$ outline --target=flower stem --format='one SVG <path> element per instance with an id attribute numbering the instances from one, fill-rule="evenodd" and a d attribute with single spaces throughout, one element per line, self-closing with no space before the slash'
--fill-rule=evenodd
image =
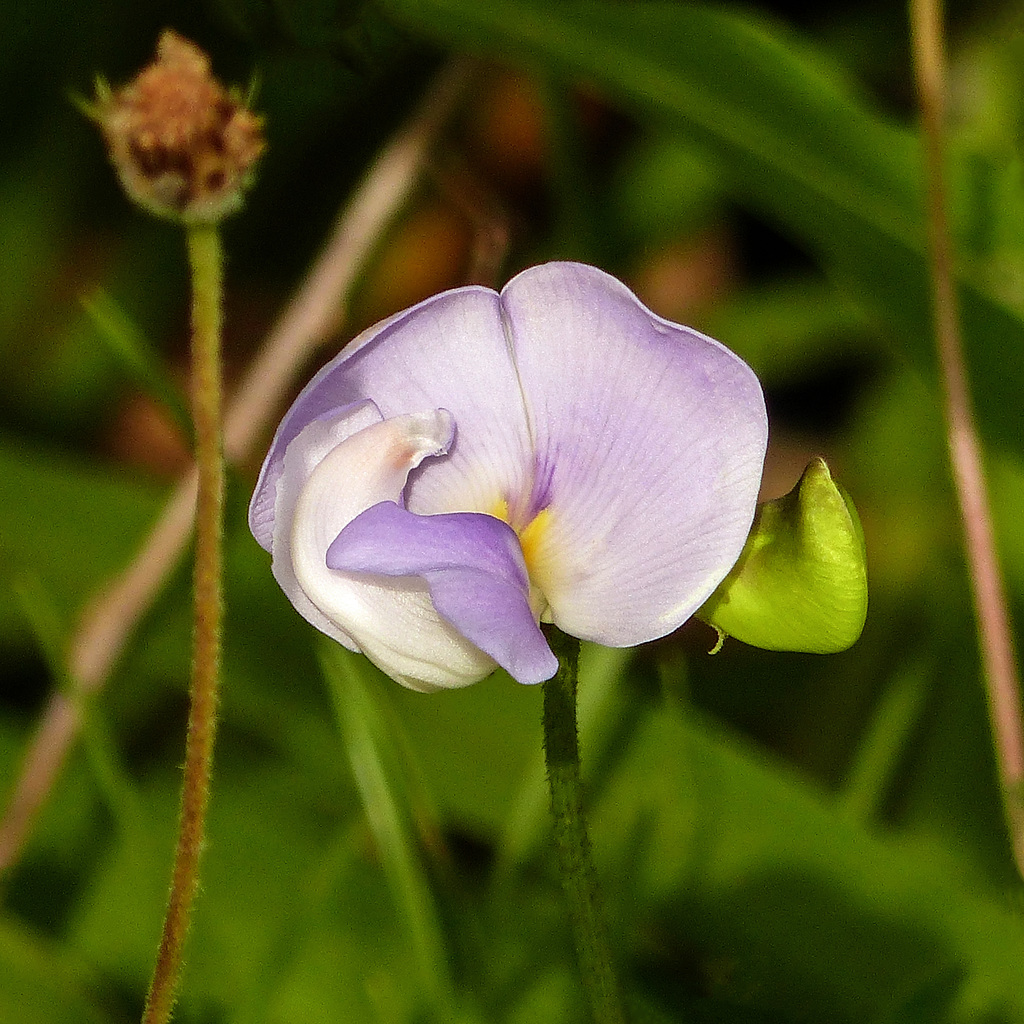
<path id="1" fill-rule="evenodd" d="M 944 175 L 944 51 L 942 14 L 939 0 L 909 0 L 912 43 L 924 141 L 928 197 L 928 218 L 935 331 L 953 478 L 963 526 L 987 698 L 1005 813 L 1017 870 L 1024 876 L 1024 737 L 1020 689 L 1006 594 L 996 550 L 980 442 L 972 408 L 966 364 L 960 335 L 951 241 L 946 206 Z"/>
<path id="2" fill-rule="evenodd" d="M 578 742 L 576 697 L 580 643 L 553 627 L 544 627 L 545 635 L 559 662 L 557 674 L 544 683 L 543 723 L 545 751 L 552 806 L 554 840 L 576 945 L 583 984 L 596 1024 L 625 1024 L 626 1018 L 622 996 L 613 965 L 607 931 L 602 911 L 584 813 Z"/>
<path id="3" fill-rule="evenodd" d="M 198 474 L 194 584 L 194 645 L 191 692 L 179 828 L 170 892 L 159 949 L 143 1016 L 143 1024 L 166 1024 L 172 1010 L 181 968 L 183 950 L 198 882 L 200 856 L 203 844 L 216 725 L 222 610 L 222 567 L 221 554 L 223 487 L 220 356 L 222 255 L 216 225 L 190 225 L 187 235 L 193 286 L 192 317 L 193 410 Z"/>

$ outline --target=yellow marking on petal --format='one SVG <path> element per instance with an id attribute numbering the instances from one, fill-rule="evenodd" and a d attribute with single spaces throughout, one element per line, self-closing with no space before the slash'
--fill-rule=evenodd
<path id="1" fill-rule="evenodd" d="M 550 547 L 549 525 L 551 521 L 551 513 L 546 509 L 540 512 L 521 530 L 516 530 L 520 543 L 530 583 L 528 599 L 535 616 L 542 618 L 549 613 L 547 600 L 544 594 L 544 584 L 548 578 L 552 560 Z M 510 521 L 508 501 L 499 497 L 486 513 L 516 528 Z"/>
<path id="2" fill-rule="evenodd" d="M 490 515 L 507 523 L 509 522 L 509 510 L 507 500 L 503 498 L 499 498 L 494 503 L 488 513 Z"/>
<path id="3" fill-rule="evenodd" d="M 543 509 L 518 534 L 530 582 L 529 601 L 535 615 L 544 618 L 549 612 L 546 592 L 553 561 L 550 526 L 553 519 L 549 510 Z"/>
<path id="4" fill-rule="evenodd" d="M 524 559 L 531 577 L 534 581 L 539 582 L 538 577 L 543 575 L 545 563 L 548 557 L 547 546 L 549 525 L 551 520 L 551 513 L 547 508 L 537 514 L 534 518 L 519 534 L 520 543 L 523 551 Z"/>

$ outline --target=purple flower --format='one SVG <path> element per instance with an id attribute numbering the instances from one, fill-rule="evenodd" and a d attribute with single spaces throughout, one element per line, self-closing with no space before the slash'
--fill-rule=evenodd
<path id="1" fill-rule="evenodd" d="M 611 646 L 631 646 L 672 632 L 702 605 L 736 562 L 751 526 L 768 436 L 762 391 L 750 368 L 720 343 L 651 314 L 623 284 L 592 266 L 552 262 L 523 271 L 499 293 L 476 285 L 441 293 L 369 329 L 319 372 L 297 398 L 277 429 L 250 505 L 250 527 L 258 542 L 271 553 L 274 575 L 300 614 L 328 636 L 367 656 L 400 684 L 423 691 L 463 686 L 484 678 L 499 664 L 523 684 L 553 676 L 557 663 L 537 623 L 549 620 L 571 635 Z"/>

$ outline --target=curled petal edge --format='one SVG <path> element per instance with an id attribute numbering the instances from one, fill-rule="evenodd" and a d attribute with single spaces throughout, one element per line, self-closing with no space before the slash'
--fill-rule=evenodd
<path id="1" fill-rule="evenodd" d="M 298 610 L 316 627 L 353 650 L 362 651 L 387 674 L 408 688 L 425 691 L 464 686 L 482 679 L 493 670 L 496 662 L 437 613 L 425 581 L 415 577 L 390 578 L 384 574 L 352 574 L 327 567 L 327 552 L 333 541 L 362 511 L 381 502 L 399 502 L 410 471 L 426 457 L 445 454 L 455 434 L 451 414 L 441 409 L 380 420 L 350 435 L 315 462 L 309 455 L 320 441 L 316 433 L 309 444 L 301 443 L 310 426 L 291 442 L 285 456 L 285 468 L 278 483 L 273 546 L 277 578 Z M 313 461 L 312 472 L 301 476 Z"/>

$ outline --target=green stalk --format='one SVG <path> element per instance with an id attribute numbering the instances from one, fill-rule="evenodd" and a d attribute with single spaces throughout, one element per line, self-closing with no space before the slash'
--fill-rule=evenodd
<path id="1" fill-rule="evenodd" d="M 576 946 L 582 981 L 596 1024 L 626 1024 L 626 1016 L 621 992 L 613 965 L 606 925 L 603 916 L 584 813 L 578 742 L 576 697 L 580 643 L 552 627 L 544 627 L 545 635 L 559 662 L 558 672 L 544 684 L 543 724 L 545 751 L 552 806 L 554 840 Z"/>
<path id="2" fill-rule="evenodd" d="M 205 223 L 186 228 L 192 280 L 192 333 L 193 410 L 198 478 L 194 580 L 194 646 L 189 715 L 179 828 L 170 893 L 161 939 L 143 1017 L 143 1024 L 167 1024 L 172 1010 L 181 970 L 182 956 L 198 882 L 200 857 L 204 838 L 216 724 L 222 613 L 222 558 L 221 553 L 224 476 L 222 460 L 220 346 L 221 326 L 222 256 L 217 226 Z"/>

